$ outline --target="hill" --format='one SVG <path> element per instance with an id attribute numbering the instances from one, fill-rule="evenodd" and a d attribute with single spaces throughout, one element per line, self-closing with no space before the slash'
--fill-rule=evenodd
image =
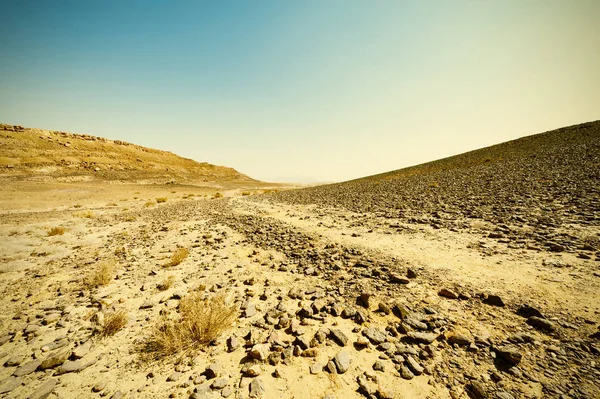
<path id="1" fill-rule="evenodd" d="M 178 156 L 170 152 L 152 149 L 117 140 L 111 140 L 95 136 L 21 127 L 12 125 L 0 124 L 0 166 L 3 178 L 22 180 L 93 181 L 117 181 L 147 183 L 181 182 L 186 183 L 215 182 L 254 182 L 255 180 L 231 168 L 198 162 Z"/>
<path id="2" fill-rule="evenodd" d="M 600 226 L 600 120 L 549 131 L 420 165 L 342 183 L 274 194 L 273 199 L 292 203 L 339 207 L 359 213 L 367 212 L 385 218 L 395 218 L 414 223 L 429 224 L 437 228 L 459 229 L 470 226 L 469 220 L 481 220 L 493 224 L 492 235 L 501 240 L 515 241 L 523 238 L 522 229 L 528 230 L 526 237 L 549 249 L 563 250 L 577 243 L 583 245 L 578 238 L 559 230 L 566 225 Z"/>

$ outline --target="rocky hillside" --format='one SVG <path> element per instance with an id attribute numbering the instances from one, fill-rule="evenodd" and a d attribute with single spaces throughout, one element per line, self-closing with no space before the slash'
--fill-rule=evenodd
<path id="1" fill-rule="evenodd" d="M 584 251 L 592 251 L 598 237 L 590 237 L 584 230 L 588 227 L 600 226 L 600 120 L 542 133 L 424 164 L 342 183 L 278 193 L 273 196 L 275 200 L 301 204 L 318 204 L 324 206 L 340 207 L 359 213 L 365 212 L 386 219 L 397 219 L 411 223 L 424 224 L 456 230 L 472 227 L 472 222 L 476 220 L 492 225 L 490 236 L 515 247 L 545 249 L 552 251 L 582 250 L 581 256 L 591 256 Z M 581 234 L 565 233 L 561 228 L 570 225 L 582 226 Z"/>
<path id="2" fill-rule="evenodd" d="M 0 176 L 4 178 L 36 180 L 83 181 L 117 181 L 158 183 L 173 182 L 197 183 L 202 182 L 250 182 L 255 181 L 234 169 L 186 159 L 169 152 L 152 149 L 121 141 L 81 134 L 75 134 L 0 124 Z"/>

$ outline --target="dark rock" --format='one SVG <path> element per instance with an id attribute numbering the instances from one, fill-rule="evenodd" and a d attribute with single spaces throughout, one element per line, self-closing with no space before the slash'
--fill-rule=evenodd
<path id="1" fill-rule="evenodd" d="M 506 305 L 505 304 L 499 295 L 489 295 L 482 301 L 486 304 L 496 306 L 503 307 Z"/>
<path id="2" fill-rule="evenodd" d="M 451 290 L 447 289 L 444 288 L 439 291 L 438 294 L 440 296 L 451 299 L 458 299 L 459 297 L 459 295 L 455 292 Z"/>
<path id="3" fill-rule="evenodd" d="M 523 304 L 518 308 L 517 313 L 518 314 L 524 317 L 528 318 L 532 316 L 540 317 L 544 317 L 542 313 L 537 309 L 528 305 L 529 304 Z"/>
<path id="4" fill-rule="evenodd" d="M 503 360 L 510 365 L 515 366 L 519 364 L 522 359 L 522 355 L 516 347 L 510 346 L 506 346 L 502 347 L 496 348 L 496 352 L 499 357 Z"/>
<path id="5" fill-rule="evenodd" d="M 466 388 L 467 392 L 471 398 L 476 399 L 486 399 L 489 397 L 487 391 L 487 390 L 484 384 L 478 381 L 473 381 L 468 384 Z"/>
<path id="6" fill-rule="evenodd" d="M 553 323 L 548 320 L 547 319 L 535 316 L 531 316 L 527 321 L 528 324 L 538 329 L 545 331 L 550 331 L 548 332 L 554 331 L 555 328 Z"/>
<path id="7" fill-rule="evenodd" d="M 342 346 L 346 346 L 348 341 L 348 337 L 341 331 L 338 329 L 331 329 L 330 334 L 331 338 L 339 345 Z"/>

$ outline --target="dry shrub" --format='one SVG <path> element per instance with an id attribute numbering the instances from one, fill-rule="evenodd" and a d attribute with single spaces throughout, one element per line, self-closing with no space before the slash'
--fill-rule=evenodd
<path id="1" fill-rule="evenodd" d="M 88 286 L 93 288 L 101 286 L 108 285 L 112 281 L 116 266 L 116 260 L 112 259 L 108 260 L 104 260 L 98 265 L 97 269 L 92 271 L 87 277 L 85 282 Z"/>
<path id="2" fill-rule="evenodd" d="M 240 194 L 243 196 L 247 196 L 251 195 L 251 192 L 249 191 L 245 191 Z"/>
<path id="3" fill-rule="evenodd" d="M 163 203 L 167 201 L 167 198 L 165 197 L 158 197 L 157 199 L 156 197 L 156 202 L 159 203 Z"/>
<path id="4" fill-rule="evenodd" d="M 176 355 L 185 355 L 212 342 L 231 326 L 237 317 L 237 308 L 233 305 L 227 303 L 222 295 L 216 296 L 209 299 L 203 299 L 203 292 L 196 291 L 189 294 L 181 300 L 177 317 L 173 318 L 163 316 L 154 327 L 150 336 L 141 349 L 146 354 L 156 359 Z"/>
<path id="5" fill-rule="evenodd" d="M 166 267 L 171 267 L 179 265 L 189 254 L 189 250 L 186 248 L 178 248 L 172 255 L 169 261 L 163 266 Z"/>
<path id="6" fill-rule="evenodd" d="M 150 207 L 154 205 L 154 202 L 150 201 L 147 202 L 143 205 L 146 207 Z"/>
<path id="7" fill-rule="evenodd" d="M 47 235 L 50 236 L 63 235 L 65 232 L 65 228 L 61 227 L 54 227 L 49 230 L 48 229 Z"/>
<path id="8" fill-rule="evenodd" d="M 78 215 L 79 217 L 86 218 L 90 219 L 95 217 L 94 213 L 93 212 L 88 210 L 88 211 L 83 212 Z"/>
<path id="9" fill-rule="evenodd" d="M 99 326 L 98 330 L 98 335 L 102 338 L 108 337 L 113 335 L 122 329 L 127 323 L 128 318 L 127 313 L 123 310 L 106 313 L 104 315 L 103 322 Z"/>
<path id="10" fill-rule="evenodd" d="M 219 192 L 216 192 L 213 196 L 213 198 L 222 198 L 223 196 L 223 194 Z"/>
<path id="11" fill-rule="evenodd" d="M 157 285 L 157 287 L 160 291 L 164 291 L 167 290 L 172 287 L 172 286 L 174 282 L 174 276 L 170 275 L 162 282 Z"/>

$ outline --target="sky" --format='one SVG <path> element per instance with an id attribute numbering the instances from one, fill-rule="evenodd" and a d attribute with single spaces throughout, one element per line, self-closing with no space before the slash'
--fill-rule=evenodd
<path id="1" fill-rule="evenodd" d="M 0 122 L 47 129 L 95 135 L 173 152 L 198 161 L 233 167 L 245 174 L 263 181 L 314 182 L 342 181 L 406 167 L 563 126 L 600 119 L 600 0 L 462 0 L 448 1 L 278 0 L 160 1 L 0 0 Z"/>

